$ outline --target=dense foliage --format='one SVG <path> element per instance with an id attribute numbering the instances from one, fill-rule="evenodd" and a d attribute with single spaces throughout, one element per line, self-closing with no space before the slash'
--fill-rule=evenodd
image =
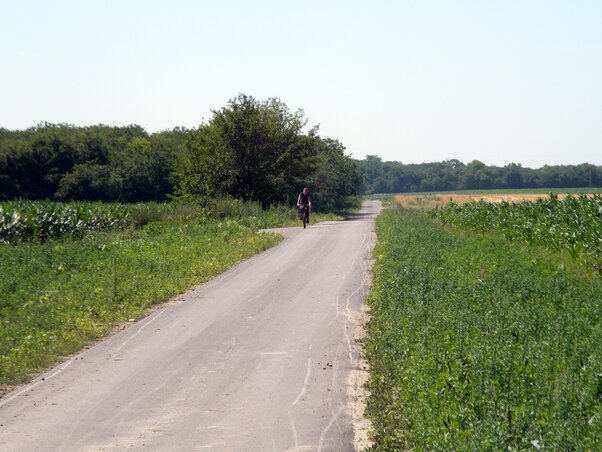
<path id="1" fill-rule="evenodd" d="M 190 133 L 186 148 L 176 161 L 174 176 L 177 181 L 176 193 L 183 197 L 213 198 L 219 196 L 227 196 L 245 201 L 252 200 L 260 201 L 264 207 L 274 204 L 293 204 L 301 188 L 306 185 L 311 187 L 315 205 L 319 208 L 331 208 L 340 207 L 348 197 L 357 193 L 362 179 L 355 163 L 343 153 L 345 148 L 337 141 L 318 137 L 316 128 L 305 134 L 301 131 L 307 122 L 302 111 L 290 112 L 287 106 L 277 98 L 262 102 L 241 94 L 220 111 L 215 111 L 210 121 Z"/>
<path id="2" fill-rule="evenodd" d="M 170 175 L 173 160 L 182 147 L 186 134 L 182 128 L 150 135 L 139 126 L 115 127 L 104 126 L 78 127 L 65 124 L 44 124 L 22 131 L 10 131 L 0 128 L 0 199 L 44 199 L 133 202 L 164 199 L 172 190 Z"/>
<path id="3" fill-rule="evenodd" d="M 440 226 L 424 213 L 396 208 L 384 212 L 377 221 L 378 243 L 375 248 L 374 282 L 369 299 L 372 317 L 368 330 L 367 351 L 371 372 L 368 412 L 373 421 L 374 450 L 601 450 L 602 441 L 602 280 L 591 274 L 577 274 L 562 265 L 562 255 L 546 252 L 490 234 L 483 235 Z"/>
<path id="4" fill-rule="evenodd" d="M 259 201 L 263 207 L 281 203 L 292 203 L 305 184 L 309 186 L 315 197 L 315 206 L 323 211 L 344 207 L 349 196 L 357 194 L 362 179 L 355 161 L 344 154 L 345 147 L 336 140 L 320 137 L 315 128 L 303 133 L 307 121 L 302 111 L 291 112 L 283 102 L 275 98 L 263 102 L 242 94 L 213 114 L 209 122 L 194 129 L 177 128 L 150 134 L 139 126 L 115 127 L 104 126 L 78 127 L 66 124 L 42 124 L 23 131 L 11 131 L 0 128 L 0 200 L 26 199 L 35 200 L 75 200 L 120 202 L 163 201 L 176 193 L 180 197 L 206 202 L 212 198 L 226 196 L 245 201 Z"/>
<path id="5" fill-rule="evenodd" d="M 585 163 L 580 165 L 544 166 L 538 169 L 525 168 L 518 164 L 511 163 L 503 167 L 489 166 L 477 160 L 465 164 L 457 160 L 448 160 L 443 162 L 416 164 L 404 164 L 400 162 L 383 162 L 378 156 L 368 156 L 364 159 L 357 162 L 364 178 L 362 192 L 367 194 L 380 193 L 396 193 L 430 191 L 447 191 L 480 189 L 562 188 L 575 187 L 602 187 L 602 167 Z"/>
<path id="6" fill-rule="evenodd" d="M 556 250 L 566 250 L 573 257 L 593 266 L 602 274 L 602 195 L 589 195 L 569 196 L 560 200 L 557 195 L 551 195 L 546 199 L 539 199 L 533 202 L 510 203 L 506 202 L 496 203 L 480 201 L 459 205 L 452 202 L 435 211 L 435 215 L 445 223 L 480 231 L 496 231 L 501 233 L 507 238 L 529 244 L 541 245 Z"/>

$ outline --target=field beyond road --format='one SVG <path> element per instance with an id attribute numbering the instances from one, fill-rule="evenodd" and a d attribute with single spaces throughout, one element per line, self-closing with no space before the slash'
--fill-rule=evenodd
<path id="1" fill-rule="evenodd" d="M 457 204 L 464 204 L 482 200 L 486 202 L 500 202 L 504 201 L 514 203 L 528 201 L 534 201 L 545 198 L 549 196 L 549 192 L 538 191 L 537 193 L 531 193 L 526 191 L 516 192 L 492 192 L 482 191 L 484 192 L 464 193 L 436 193 L 420 194 L 422 193 L 397 195 L 393 198 L 404 208 L 416 208 L 427 209 L 436 207 L 440 207 L 451 201 Z M 554 190 L 559 199 L 563 199 L 570 194 L 559 190 Z M 600 193 L 600 189 L 589 190 L 585 188 L 580 192 L 585 194 Z"/>

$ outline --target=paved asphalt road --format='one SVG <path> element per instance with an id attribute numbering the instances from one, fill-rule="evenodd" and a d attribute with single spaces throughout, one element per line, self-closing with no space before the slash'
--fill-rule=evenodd
<path id="1" fill-rule="evenodd" d="M 185 451 L 225 450 L 267 451 L 353 450 L 352 396 L 349 392 L 349 375 L 359 366 L 353 338 L 355 324 L 365 296 L 368 273 L 366 265 L 374 239 L 373 220 L 380 206 L 377 201 L 366 201 L 360 213 L 349 221 L 312 224 L 305 231 L 300 227 L 277 230 L 287 237 L 279 245 L 246 261 L 204 285 L 195 288 L 136 323 L 70 359 L 26 385 L 0 399 L 0 450 L 21 451 L 61 451 L 146 450 Z"/>

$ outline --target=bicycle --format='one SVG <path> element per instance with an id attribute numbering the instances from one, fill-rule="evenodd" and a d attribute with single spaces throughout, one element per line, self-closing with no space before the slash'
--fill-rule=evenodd
<path id="1" fill-rule="evenodd" d="M 305 205 L 300 205 L 297 210 L 298 216 L 300 220 L 301 220 L 303 224 L 303 228 L 306 228 L 306 225 L 308 221 L 309 209 L 309 207 Z"/>

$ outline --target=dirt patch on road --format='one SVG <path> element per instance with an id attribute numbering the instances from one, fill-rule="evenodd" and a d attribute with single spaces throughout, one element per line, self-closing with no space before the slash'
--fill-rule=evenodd
<path id="1" fill-rule="evenodd" d="M 360 451 L 364 450 L 372 445 L 372 441 L 369 438 L 369 433 L 373 428 L 371 420 L 365 416 L 365 411 L 370 393 L 366 387 L 369 377 L 369 365 L 365 357 L 363 344 L 366 337 L 366 326 L 370 319 L 369 311 L 370 309 L 364 300 L 359 311 L 350 311 L 348 320 L 353 327 L 353 335 L 352 352 L 356 360 L 347 380 L 349 394 L 351 399 L 350 406 L 354 435 L 354 449 Z M 367 293 L 371 285 L 372 279 L 372 275 L 371 271 L 373 262 L 372 258 L 365 261 L 365 273 L 364 286 Z M 372 240 L 377 240 L 374 235 Z"/>
<path id="2" fill-rule="evenodd" d="M 352 404 L 350 404 L 354 435 L 354 446 L 355 450 L 361 451 L 371 446 L 372 444 L 369 438 L 369 433 L 372 429 L 372 422 L 364 414 L 369 396 L 369 392 L 365 386 L 369 378 L 369 368 L 368 363 L 365 358 L 362 343 L 365 337 L 365 326 L 369 320 L 368 307 L 364 304 L 361 311 L 355 311 L 353 322 L 355 324 L 353 350 L 354 354 L 358 357 L 355 368 L 350 373 L 347 381 Z"/>
<path id="3" fill-rule="evenodd" d="M 5 385 L 4 386 L 0 386 L 0 399 L 3 397 L 7 394 L 13 391 L 17 388 L 17 386 L 13 386 Z"/>

